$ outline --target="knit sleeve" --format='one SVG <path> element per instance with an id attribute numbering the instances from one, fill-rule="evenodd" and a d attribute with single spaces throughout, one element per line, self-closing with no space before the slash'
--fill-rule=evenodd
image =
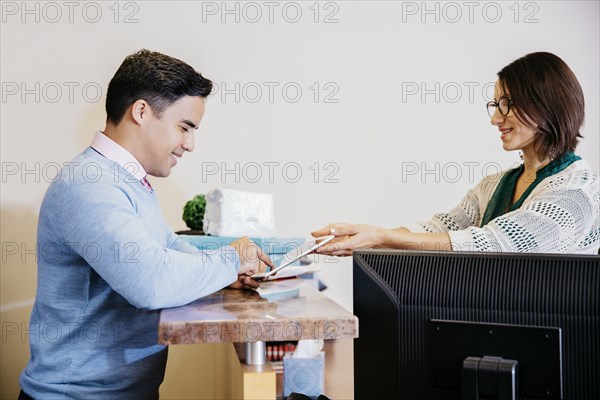
<path id="1" fill-rule="evenodd" d="M 507 252 L 566 253 L 597 253 L 600 238 L 599 215 L 598 177 L 589 171 L 575 174 L 561 174 L 550 177 L 538 185 L 519 209 L 495 218 L 483 227 L 470 227 L 449 233 L 453 250 Z"/>
<path id="2" fill-rule="evenodd" d="M 136 206 L 126 192 L 113 184 L 95 183 L 74 184 L 65 195 L 61 210 L 64 242 L 69 244 L 73 253 L 82 258 L 118 293 L 137 308 L 154 309 L 179 306 L 216 291 L 236 281 L 240 258 L 234 248 L 226 246 L 214 252 L 187 252 L 177 243 L 173 243 L 171 248 L 160 240 L 164 223 L 162 216 L 146 215 L 156 221 L 156 235 L 144 225 L 136 211 Z"/>

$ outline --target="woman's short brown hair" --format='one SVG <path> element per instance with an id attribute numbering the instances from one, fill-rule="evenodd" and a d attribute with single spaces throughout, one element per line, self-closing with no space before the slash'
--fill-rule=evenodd
<path id="1" fill-rule="evenodd" d="M 541 161 L 548 157 L 551 161 L 569 151 L 574 151 L 581 136 L 579 131 L 584 121 L 584 97 L 580 84 L 572 71 L 562 59 L 555 55 L 547 52 L 538 52 L 529 54 L 514 61 L 498 72 L 499 82 L 504 92 L 510 94 L 516 117 L 523 123 L 535 129 L 536 133 L 534 148 L 536 154 Z"/>

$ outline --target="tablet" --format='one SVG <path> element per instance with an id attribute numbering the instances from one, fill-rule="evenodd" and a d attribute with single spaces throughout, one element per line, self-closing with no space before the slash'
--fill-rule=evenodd
<path id="1" fill-rule="evenodd" d="M 333 235 L 323 237 L 319 238 L 314 241 L 310 241 L 306 242 L 299 247 L 295 248 L 283 256 L 281 263 L 278 267 L 268 272 L 262 272 L 252 275 L 251 278 L 258 281 L 266 281 L 273 277 L 276 273 L 304 256 L 314 252 L 317 249 L 336 237 Z"/>

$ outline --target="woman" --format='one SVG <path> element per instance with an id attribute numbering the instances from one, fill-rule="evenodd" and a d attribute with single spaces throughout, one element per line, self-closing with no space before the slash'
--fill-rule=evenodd
<path id="1" fill-rule="evenodd" d="M 586 162 L 573 153 L 580 137 L 579 130 L 584 120 L 584 99 L 582 90 L 574 74 L 561 58 L 549 53 L 539 52 L 527 55 L 514 61 L 499 72 L 494 91 L 494 100 L 487 103 L 492 125 L 498 127 L 504 150 L 522 152 L 522 165 L 517 168 L 484 178 L 474 189 L 470 190 L 458 206 L 447 213 L 436 214 L 432 220 L 407 228 L 388 229 L 366 225 L 331 224 L 311 234 L 316 237 L 334 233 L 336 240 L 320 249 L 321 253 L 336 255 L 350 255 L 354 249 L 383 247 L 388 248 L 427 250 L 463 250 L 476 251 L 598 254 L 600 242 L 599 191 L 598 175 L 594 173 Z"/>

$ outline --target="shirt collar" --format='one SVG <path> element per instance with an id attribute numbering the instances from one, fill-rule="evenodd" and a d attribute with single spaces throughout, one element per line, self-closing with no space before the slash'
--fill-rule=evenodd
<path id="1" fill-rule="evenodd" d="M 128 151 L 120 145 L 105 135 L 99 130 L 95 135 L 91 144 L 92 148 L 97 151 L 105 157 L 117 163 L 131 174 L 138 180 L 142 180 L 147 174 L 145 170 L 136 158 Z"/>

